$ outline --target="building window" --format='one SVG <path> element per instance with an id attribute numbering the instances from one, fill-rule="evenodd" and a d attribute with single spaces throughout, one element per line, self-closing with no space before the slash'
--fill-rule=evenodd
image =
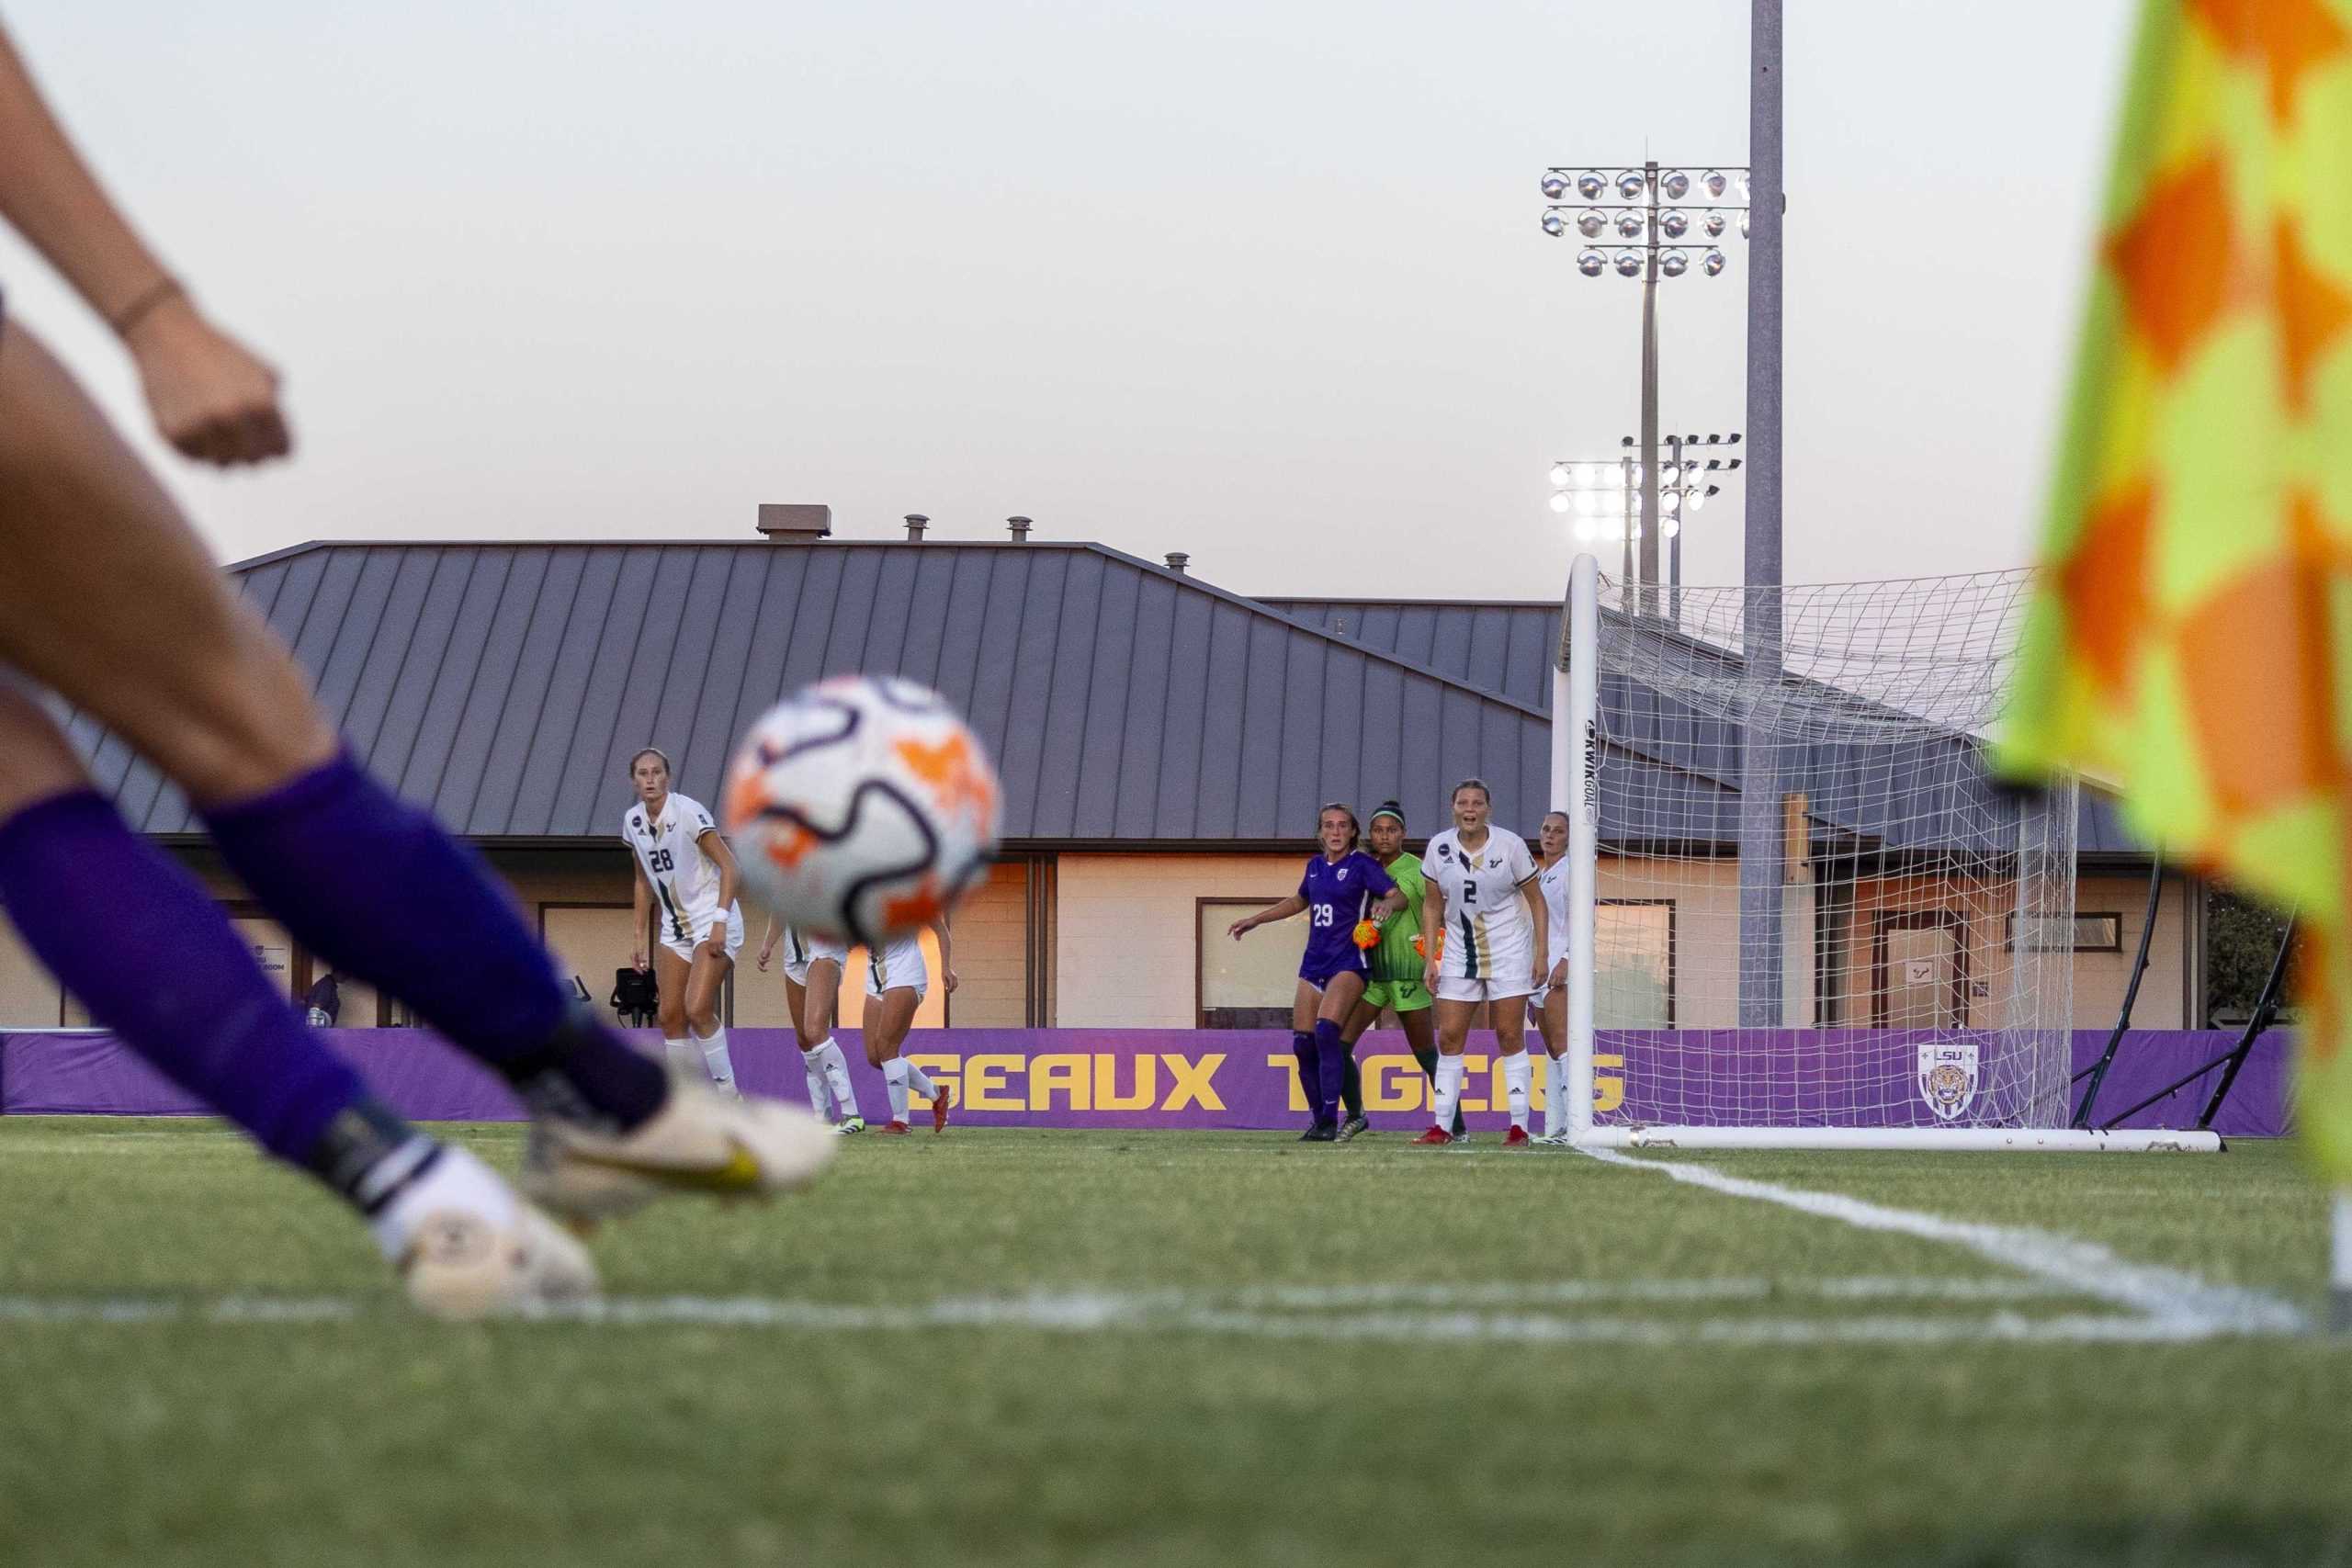
<path id="1" fill-rule="evenodd" d="M 2070 915 L 2030 915 L 2025 931 L 2025 950 L 2032 952 L 2120 953 L 2120 912 L 2076 913 Z M 2007 915 L 2005 945 L 2013 952 L 2018 948 L 2018 921 L 2015 910 Z"/>
<path id="2" fill-rule="evenodd" d="M 1595 986 L 1594 1020 L 1596 1027 L 1606 1029 L 1656 1029 L 1675 1027 L 1675 912 L 1673 900 L 1598 900 L 1594 933 Z"/>
<path id="3" fill-rule="evenodd" d="M 1289 1029 L 1305 931 L 1302 916 L 1257 930 L 1238 943 L 1226 934 L 1233 921 L 1281 900 L 1255 897 L 1250 898 L 1200 898 L 1196 900 L 1196 1026 L 1216 1029 Z"/>

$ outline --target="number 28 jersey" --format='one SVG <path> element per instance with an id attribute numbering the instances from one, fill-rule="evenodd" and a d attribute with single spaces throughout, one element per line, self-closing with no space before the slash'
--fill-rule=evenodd
<path id="1" fill-rule="evenodd" d="M 1464 852 L 1457 830 L 1451 828 L 1432 837 L 1421 859 L 1424 877 L 1441 890 L 1445 913 L 1441 976 L 1483 980 L 1496 977 L 1523 979 L 1533 966 L 1534 927 L 1520 888 L 1539 871 L 1524 840 L 1505 829 L 1489 827 L 1486 841 L 1475 853 Z"/>
<path id="2" fill-rule="evenodd" d="M 700 838 L 716 827 L 708 811 L 699 803 L 672 791 L 659 815 L 650 814 L 640 801 L 624 815 L 623 837 L 635 854 L 656 899 L 658 933 L 666 943 L 693 943 L 702 940 L 715 916 L 723 912 L 729 919 L 730 938 L 741 938 L 743 923 L 739 904 L 730 904 L 722 912 L 718 899 L 721 880 L 718 869 L 700 847 Z"/>

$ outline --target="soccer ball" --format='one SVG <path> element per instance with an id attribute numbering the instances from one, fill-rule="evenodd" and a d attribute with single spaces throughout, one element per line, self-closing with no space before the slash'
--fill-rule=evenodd
<path id="1" fill-rule="evenodd" d="M 945 913 L 984 874 L 998 840 L 1001 785 L 980 740 L 937 692 L 895 677 L 837 677 L 787 697 L 752 726 L 730 764 L 722 807 L 725 827 L 737 844 L 746 895 L 801 933 L 871 944 L 910 933 Z"/>

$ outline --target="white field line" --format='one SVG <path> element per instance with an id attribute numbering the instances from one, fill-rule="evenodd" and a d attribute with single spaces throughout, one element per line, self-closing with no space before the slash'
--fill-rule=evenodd
<path id="1" fill-rule="evenodd" d="M 1611 1165 L 1657 1172 L 1674 1180 L 1727 1195 L 1765 1201 L 1865 1230 L 1906 1235 L 1963 1248 L 1990 1262 L 2023 1273 L 2070 1293 L 2084 1295 L 2143 1314 L 2153 1323 L 2186 1332 L 2186 1337 L 2301 1333 L 2309 1325 L 2303 1312 L 2280 1298 L 2252 1288 L 2214 1284 L 2189 1271 L 2127 1261 L 2102 1245 L 2030 1227 L 1995 1225 L 1896 1209 L 1838 1194 L 1816 1192 L 1731 1176 L 1707 1166 L 1639 1157 L 1609 1150 L 1587 1148 L 1577 1152 Z"/>
<path id="2" fill-rule="evenodd" d="M 2160 1342 L 2201 1339 L 2232 1330 L 2187 1315 L 2077 1314 L 2034 1318 L 2006 1309 L 1981 1315 L 1815 1317 L 1578 1315 L 1531 1310 L 1479 1310 L 1450 1300 L 1444 1287 L 1278 1288 L 1227 1292 L 1042 1291 L 1017 1297 L 950 1298 L 911 1305 L 838 1303 L 763 1297 L 623 1297 L 549 1307 L 527 1314 L 532 1320 L 625 1327 L 683 1325 L 826 1333 L 997 1328 L 1078 1335 L 1193 1333 L 1272 1339 L 1461 1343 L 1786 1346 L 1855 1344 L 1926 1345 L 1989 1342 Z M 1511 1296 L 1563 1303 L 1815 1300 L 2024 1300 L 2075 1293 L 2030 1280 L 1861 1279 L 1808 1280 L 1632 1280 L 1598 1288 L 1573 1281 L 1557 1285 L 1465 1287 L 1452 1294 L 1490 1304 Z M 260 1325 L 342 1322 L 396 1315 L 388 1302 L 352 1298 L 87 1299 L 0 1296 L 0 1322 L 18 1324 L 143 1324 Z M 1386 1291 L 1389 1299 L 1419 1302 L 1427 1310 L 1314 1312 L 1365 1304 Z"/>

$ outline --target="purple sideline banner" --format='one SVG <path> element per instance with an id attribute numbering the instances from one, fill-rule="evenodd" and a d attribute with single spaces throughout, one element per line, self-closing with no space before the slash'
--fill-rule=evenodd
<path id="1" fill-rule="evenodd" d="M 1002 1126 L 1279 1129 L 1299 1127 L 1306 1113 L 1286 1031 L 967 1030 L 914 1031 L 905 1052 L 955 1092 L 958 1122 Z M 1596 1104 L 1609 1121 L 1665 1119 L 1674 1107 L 1649 1083 L 1691 1082 L 1702 1058 L 1778 1120 L 1935 1125 L 1916 1087 L 1895 1111 L 1841 1107 L 1833 1088 L 1859 1058 L 1889 1053 L 1892 1061 L 1866 1070 L 1871 1082 L 1914 1083 L 1916 1039 L 1901 1031 L 1602 1032 L 1596 1055 Z M 0 1114 L 205 1115 L 206 1110 L 103 1032 L 0 1032 Z M 423 1030 L 324 1031 L 387 1100 L 413 1120 L 516 1121 L 522 1111 L 496 1077 Z M 2099 1094 L 2100 1122 L 2230 1048 L 2236 1036 L 2225 1032 L 2131 1031 Z M 1374 1031 L 1359 1046 L 1368 1111 L 1376 1129 L 1417 1130 L 1429 1117 L 1428 1086 L 1399 1032 Z M 2288 1132 L 2289 1036 L 2273 1030 L 2256 1043 L 2216 1126 L 2226 1136 L 2277 1136 Z M 747 1089 L 806 1104 L 801 1058 L 789 1030 L 742 1028 L 729 1032 L 738 1073 Z M 1498 1130 L 1506 1123 L 1491 1073 L 1492 1036 L 1473 1034 L 1464 1109 L 1475 1129 Z M 2193 1125 L 2219 1074 L 2211 1072 L 2130 1120 L 2132 1127 Z M 863 1114 L 876 1125 L 888 1115 L 882 1076 L 864 1063 L 857 1031 L 841 1032 Z M 2090 1066 L 2106 1042 L 2107 1031 L 2075 1031 L 2072 1041 L 2076 1069 Z M 1638 1066 L 1645 1053 L 1671 1058 L 1674 1069 L 1647 1079 Z M 1539 1111 L 1550 1064 L 1534 1050 Z M 653 1031 L 635 1031 L 639 1045 L 659 1052 Z"/>

